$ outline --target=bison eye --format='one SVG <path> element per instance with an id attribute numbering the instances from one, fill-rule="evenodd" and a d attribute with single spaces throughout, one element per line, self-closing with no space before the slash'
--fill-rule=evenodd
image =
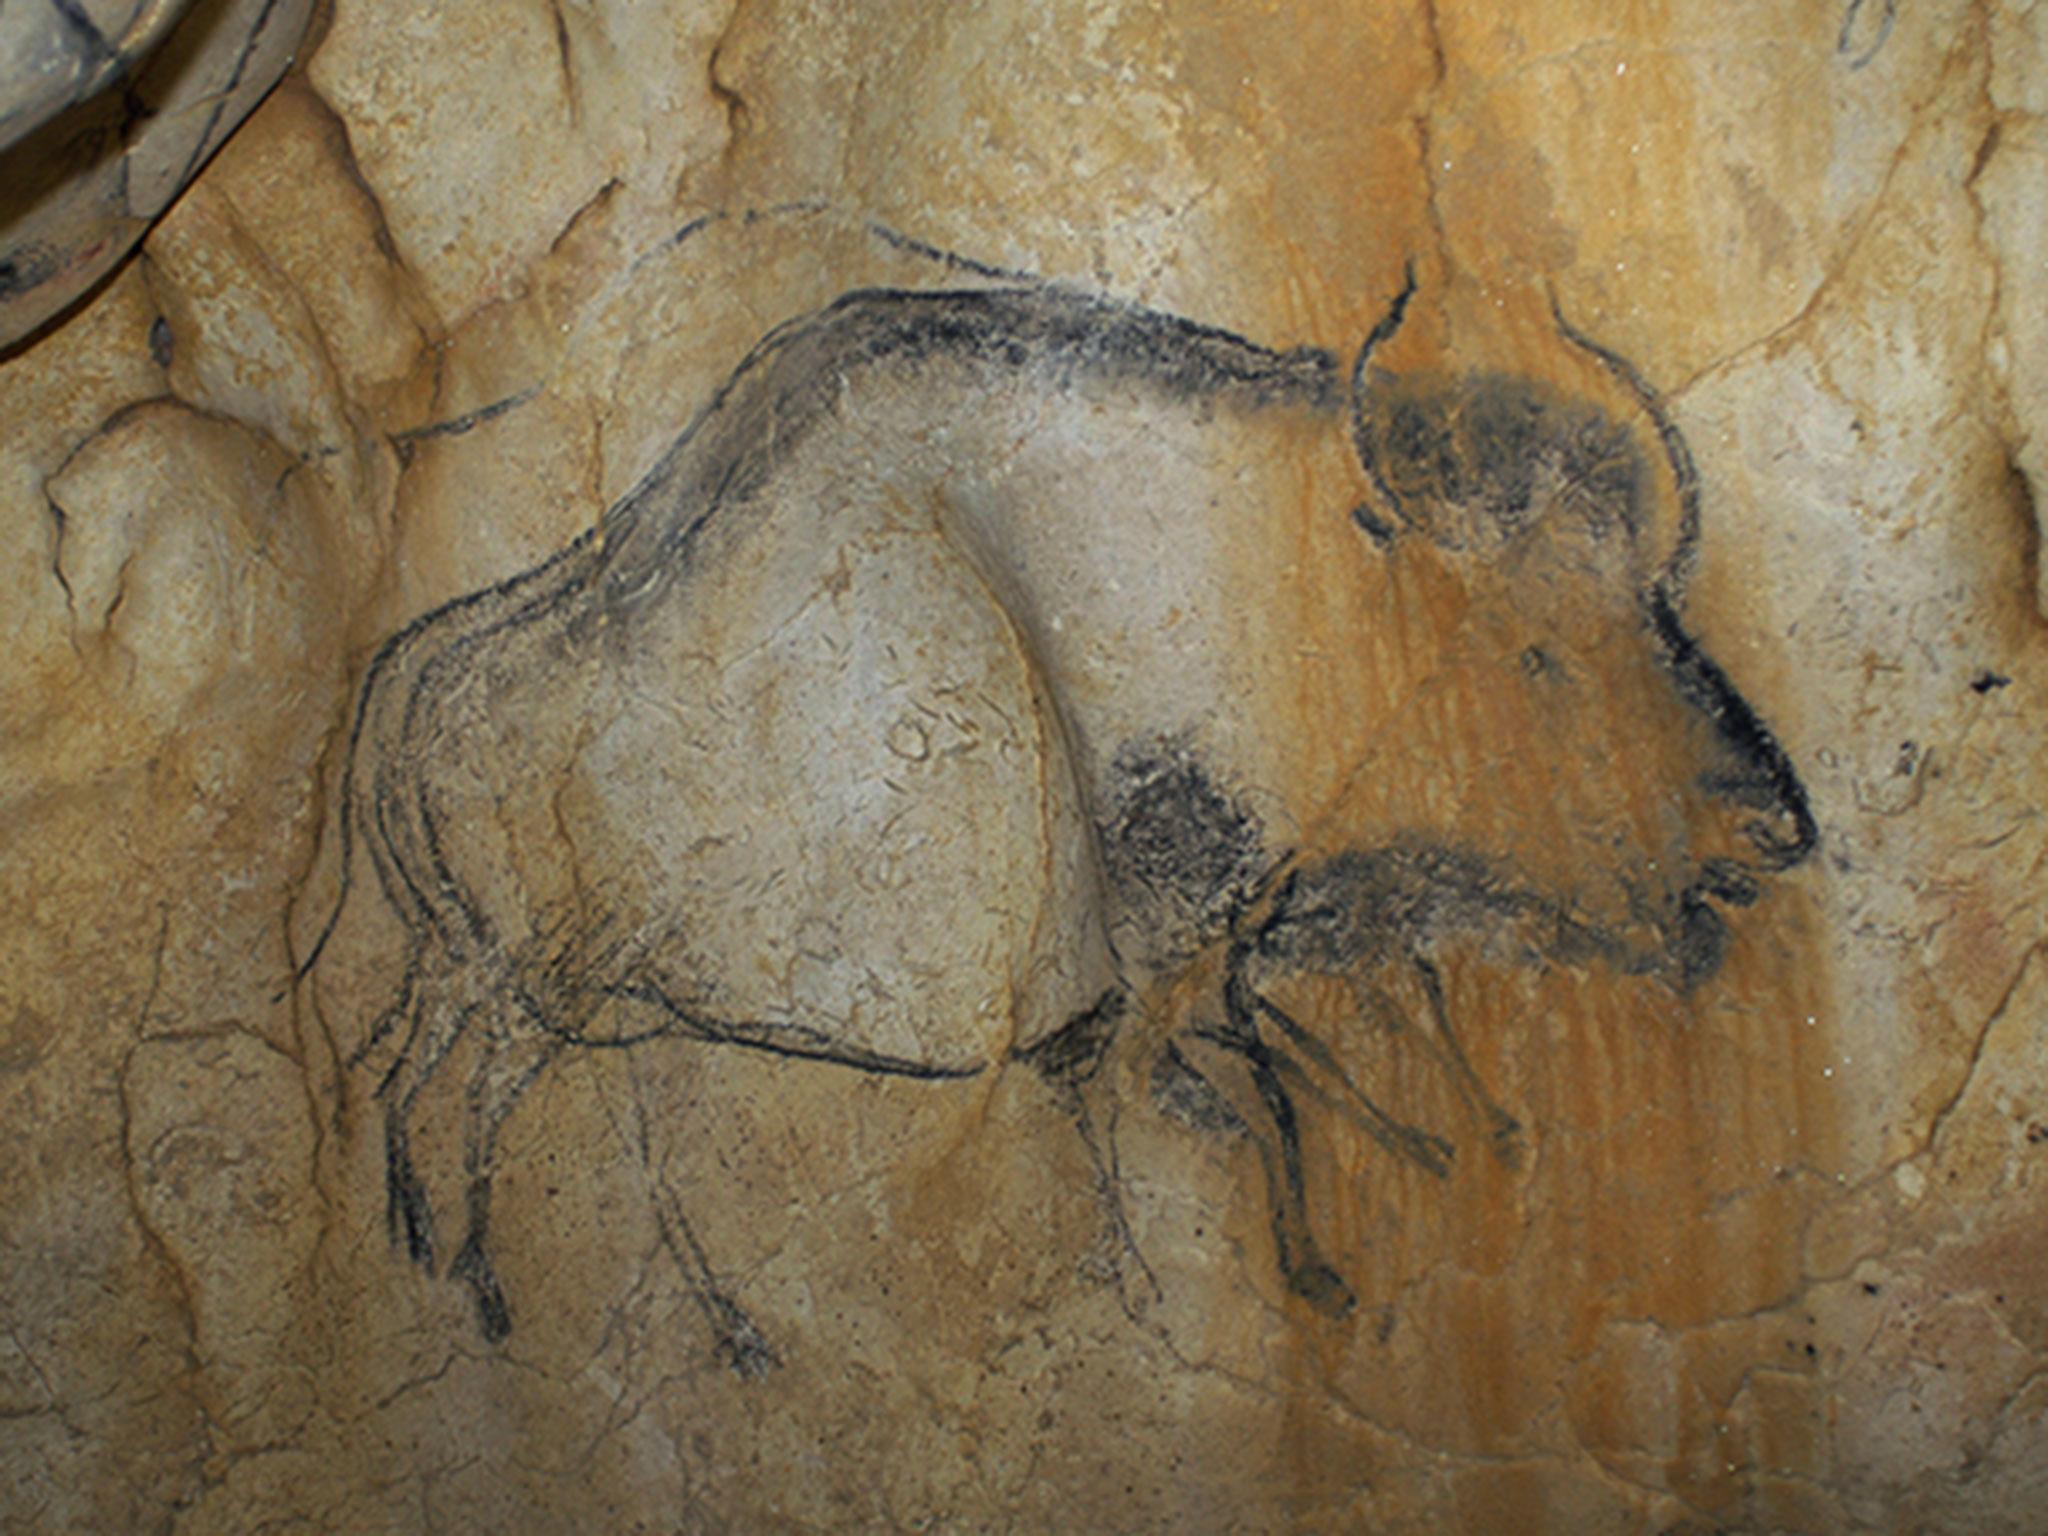
<path id="1" fill-rule="evenodd" d="M 1536 646 L 1529 646 L 1520 653 L 1519 663 L 1525 674 L 1531 677 L 1561 678 L 1564 670 L 1548 653 Z"/>

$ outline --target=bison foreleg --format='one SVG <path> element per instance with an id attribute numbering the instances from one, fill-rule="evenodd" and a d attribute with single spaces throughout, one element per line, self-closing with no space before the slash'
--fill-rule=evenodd
<path id="1" fill-rule="evenodd" d="M 1519 1162 L 1521 1123 L 1494 1100 L 1472 1066 L 1451 1022 L 1441 975 L 1433 963 L 1419 954 L 1410 956 L 1424 992 L 1432 1022 L 1436 1055 L 1470 1111 L 1487 1124 L 1494 1154 L 1503 1165 L 1512 1168 Z"/>
<path id="2" fill-rule="evenodd" d="M 408 1007 L 406 1039 L 375 1093 L 384 1108 L 386 1164 L 387 1222 L 393 1241 L 402 1243 L 411 1259 L 431 1273 L 435 1270 L 435 1249 L 431 1203 L 413 1162 L 410 1141 L 413 1114 L 419 1097 L 466 1030 L 477 1008 L 463 999 L 451 973 L 417 964 L 409 968 L 400 1003 Z"/>
<path id="3" fill-rule="evenodd" d="M 1184 1038 L 1223 1054 L 1206 1072 L 1196 1072 L 1203 1082 L 1249 1111 L 1255 1102 L 1258 1111 L 1238 1115 L 1258 1155 L 1267 1186 L 1267 1199 L 1277 1266 L 1289 1290 L 1327 1316 L 1340 1319 L 1355 1309 L 1356 1296 L 1334 1268 L 1323 1260 L 1308 1221 L 1298 1116 L 1270 1047 L 1254 1036 L 1247 1037 L 1234 1026 L 1201 1026 Z M 1251 1092 L 1216 1083 L 1216 1077 L 1240 1076 Z"/>
<path id="4" fill-rule="evenodd" d="M 1338 1083 L 1342 1096 L 1332 1095 L 1284 1057 L 1279 1060 L 1293 1070 L 1302 1086 L 1372 1136 L 1382 1147 L 1438 1177 L 1447 1177 L 1456 1148 L 1448 1139 L 1392 1116 L 1357 1085 L 1325 1044 L 1271 1000 L 1252 991 L 1250 1002 L 1260 1016 L 1277 1025 L 1287 1040 L 1309 1058 L 1310 1062 Z"/>
<path id="5" fill-rule="evenodd" d="M 1255 1100 L 1272 1135 L 1257 1130 L 1251 1135 L 1265 1171 L 1277 1262 L 1290 1290 L 1329 1317 L 1345 1317 L 1356 1307 L 1355 1293 L 1322 1257 L 1308 1219 L 1302 1141 L 1298 1113 L 1283 1077 L 1282 1060 L 1261 1034 L 1255 993 L 1242 977 L 1234 960 L 1225 988 L 1225 1020 L 1198 1028 L 1189 1038 L 1221 1051 L 1223 1066 L 1249 1080 L 1251 1101 L 1235 1096 L 1248 1109 Z M 1248 1126 L 1256 1123 L 1251 1115 L 1244 1117 Z"/>

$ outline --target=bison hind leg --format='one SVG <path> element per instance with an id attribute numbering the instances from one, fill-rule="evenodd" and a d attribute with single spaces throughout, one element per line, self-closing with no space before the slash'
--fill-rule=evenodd
<path id="1" fill-rule="evenodd" d="M 483 1021 L 483 1051 L 466 1096 L 464 1167 L 469 1186 L 470 1226 L 449 1273 L 470 1283 L 477 1295 L 487 1337 L 503 1337 L 504 1305 L 482 1247 L 488 1223 L 490 1158 L 499 1126 L 544 1060 L 527 1071 L 507 1066 L 507 1053 L 515 1044 L 502 1019 L 505 1005 L 491 997 L 491 978 L 486 968 L 453 959 L 440 949 L 423 945 L 410 964 L 398 999 L 382 1017 L 351 1061 L 356 1061 L 404 1027 L 397 1053 L 380 1080 L 375 1095 L 383 1110 L 387 1230 L 393 1243 L 430 1275 L 438 1271 L 439 1241 L 433 1202 L 414 1156 L 413 1137 L 422 1098 L 459 1044 Z M 536 1028 L 527 1031 L 551 1057 L 556 1043 Z"/>
<path id="2" fill-rule="evenodd" d="M 480 1329 L 488 1342 L 499 1343 L 511 1333 L 511 1313 L 489 1252 L 489 1231 L 498 1142 L 502 1128 L 529 1088 L 562 1050 L 563 1039 L 545 1030 L 526 1008 L 514 1001 L 491 1004 L 483 1051 L 470 1077 L 465 1098 L 464 1170 L 466 1181 L 467 1231 L 448 1275 L 467 1284 L 475 1301 Z"/>
<path id="3" fill-rule="evenodd" d="M 454 965 L 416 957 L 408 969 L 400 999 L 383 1015 L 355 1059 L 393 1033 L 400 1017 L 405 1018 L 405 1035 L 396 1056 L 378 1084 L 375 1097 L 383 1105 L 387 1228 L 394 1245 L 402 1246 L 411 1260 L 432 1274 L 437 1263 L 432 1203 L 412 1155 L 412 1120 L 420 1098 L 467 1029 L 477 1009 L 467 1001 Z"/>

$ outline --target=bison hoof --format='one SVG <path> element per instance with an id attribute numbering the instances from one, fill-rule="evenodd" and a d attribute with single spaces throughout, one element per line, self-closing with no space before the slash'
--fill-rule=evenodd
<path id="1" fill-rule="evenodd" d="M 1135 1252 L 1130 1261 L 1120 1267 L 1117 1284 L 1121 1308 L 1132 1321 L 1142 1323 L 1150 1316 L 1152 1309 L 1165 1299 L 1163 1288 L 1150 1267 Z"/>
<path id="2" fill-rule="evenodd" d="M 719 1359 L 742 1380 L 760 1380 L 781 1364 L 779 1357 L 743 1310 L 721 1294 L 710 1297 L 710 1305 L 718 1320 L 718 1340 L 716 1348 Z"/>
<path id="3" fill-rule="evenodd" d="M 1400 1128 L 1395 1137 L 1396 1145 L 1414 1164 L 1435 1177 L 1445 1178 L 1449 1176 L 1456 1153 L 1455 1145 L 1445 1137 L 1410 1126 Z"/>
<path id="4" fill-rule="evenodd" d="M 511 1320 L 501 1287 L 480 1242 L 473 1235 L 464 1245 L 450 1269 L 451 1278 L 462 1280 L 470 1287 L 477 1309 L 480 1329 L 488 1343 L 500 1343 L 511 1333 Z"/>
<path id="5" fill-rule="evenodd" d="M 1077 1262 L 1076 1271 L 1088 1284 L 1115 1289 L 1121 1310 L 1134 1322 L 1142 1322 L 1164 1295 L 1160 1282 L 1127 1232 L 1117 1230 L 1120 1223 L 1114 1222 L 1103 1231 L 1095 1245 Z"/>
<path id="6" fill-rule="evenodd" d="M 1350 1315 L 1356 1308 L 1356 1296 L 1346 1282 L 1329 1266 L 1318 1261 L 1296 1266 L 1288 1278 L 1289 1289 L 1325 1317 L 1340 1320 Z"/>
<path id="7" fill-rule="evenodd" d="M 1502 1166 L 1516 1172 L 1521 1168 L 1523 1149 L 1521 1124 L 1514 1117 L 1496 1109 L 1491 1114 L 1491 1139 L 1493 1155 Z"/>
<path id="8" fill-rule="evenodd" d="M 745 1334 L 730 1335 L 720 1341 L 717 1352 L 721 1361 L 742 1380 L 753 1381 L 762 1379 L 781 1364 L 780 1359 L 762 1336 L 751 1330 Z"/>

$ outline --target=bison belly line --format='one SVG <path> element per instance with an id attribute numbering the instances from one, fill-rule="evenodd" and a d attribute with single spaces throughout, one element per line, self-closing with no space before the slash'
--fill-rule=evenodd
<path id="1" fill-rule="evenodd" d="M 687 1038 L 707 1044 L 731 1045 L 789 1059 L 825 1062 L 873 1074 L 931 1081 L 955 1081 L 973 1078 L 987 1070 L 989 1062 L 959 1067 L 945 1066 L 835 1042 L 821 1032 L 796 1024 L 711 1019 L 684 1006 L 653 982 L 629 982 L 598 988 L 601 997 L 653 1007 L 667 1016 L 665 1022 L 632 1033 L 603 1038 L 555 1024 L 544 1011 L 532 1010 L 538 1025 L 568 1045 L 595 1048 L 627 1048 L 660 1038 Z"/>

